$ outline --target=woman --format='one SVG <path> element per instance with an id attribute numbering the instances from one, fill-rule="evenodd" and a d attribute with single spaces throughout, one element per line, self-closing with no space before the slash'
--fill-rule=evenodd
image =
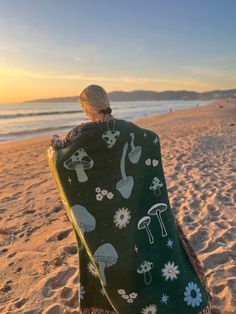
<path id="1" fill-rule="evenodd" d="M 103 88 L 97 85 L 91 85 L 82 91 L 79 97 L 79 102 L 81 106 L 84 110 L 86 115 L 90 120 L 91 122 L 82 123 L 74 128 L 68 133 L 64 139 L 62 139 L 57 135 L 53 135 L 50 145 L 55 148 L 61 148 L 66 146 L 74 139 L 78 138 L 82 130 L 82 126 L 92 122 L 99 122 L 109 121 L 115 119 L 111 113 L 112 111 L 107 94 Z"/>
<path id="2" fill-rule="evenodd" d="M 211 296 L 207 288 L 206 280 L 200 263 L 170 206 L 162 163 L 159 137 L 156 133 L 139 127 L 129 121 L 114 118 L 111 114 L 110 104 L 105 89 L 96 85 L 90 85 L 79 95 L 79 101 L 90 121 L 72 129 L 63 140 L 54 134 L 51 143 L 51 147 L 46 153 L 49 165 L 76 236 L 79 260 L 79 299 L 80 313 L 145 314 L 180 314 L 211 313 Z"/>

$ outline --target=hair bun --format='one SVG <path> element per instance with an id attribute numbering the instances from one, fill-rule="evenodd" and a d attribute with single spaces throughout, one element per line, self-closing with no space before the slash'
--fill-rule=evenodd
<path id="1" fill-rule="evenodd" d="M 109 107 L 105 108 L 107 109 L 103 109 L 98 112 L 100 112 L 106 114 L 106 113 L 110 114 L 112 111 L 113 110 Z"/>

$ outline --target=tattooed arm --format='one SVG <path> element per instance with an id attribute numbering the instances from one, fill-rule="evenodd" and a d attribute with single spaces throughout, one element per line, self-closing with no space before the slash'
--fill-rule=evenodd
<path id="1" fill-rule="evenodd" d="M 53 135 L 52 137 L 49 145 L 56 149 L 59 149 L 65 147 L 71 143 L 71 141 L 79 137 L 79 135 L 80 135 L 83 123 L 82 123 L 69 131 L 65 137 L 66 138 L 61 138 L 57 135 Z"/>

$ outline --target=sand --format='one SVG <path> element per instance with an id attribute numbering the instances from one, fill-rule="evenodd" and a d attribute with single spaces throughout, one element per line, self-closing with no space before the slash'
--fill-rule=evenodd
<path id="1" fill-rule="evenodd" d="M 216 100 L 212 104 L 165 114 L 149 116 L 134 121 L 137 125 L 157 132 L 160 138 L 163 164 L 170 202 L 173 212 L 180 222 L 205 270 L 213 297 L 213 313 L 231 314 L 236 312 L 236 218 L 234 193 L 235 181 L 235 150 L 233 146 L 233 138 L 235 144 L 236 112 L 236 104 Z M 0 313 L 57 314 L 78 313 L 78 288 L 77 251 L 75 235 L 63 207 L 42 151 L 48 145 L 51 135 L 32 139 L 0 144 L 1 185 L 0 194 Z"/>

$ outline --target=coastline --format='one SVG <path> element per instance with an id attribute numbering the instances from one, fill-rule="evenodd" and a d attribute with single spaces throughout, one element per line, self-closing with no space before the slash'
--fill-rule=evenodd
<path id="1" fill-rule="evenodd" d="M 170 203 L 174 212 L 204 268 L 213 297 L 213 308 L 216 313 L 235 313 L 236 309 L 235 299 L 236 271 L 235 263 L 236 253 L 235 237 L 236 233 L 236 214 L 234 210 L 233 188 L 233 157 L 235 153 L 233 146 L 233 138 L 235 131 L 236 104 L 222 101 L 215 101 L 205 106 L 183 109 L 169 113 L 146 116 L 131 121 L 136 124 L 159 134 L 161 145 L 164 171 L 166 179 Z M 78 280 L 76 243 L 72 229 L 60 200 L 42 151 L 49 143 L 52 135 L 43 135 L 27 139 L 0 143 L 0 161 L 2 166 L 0 206 L 0 262 L 1 266 L 0 283 L 1 290 L 0 299 L 0 312 L 4 314 L 32 311 L 36 313 L 62 313 L 62 309 L 70 313 L 76 313 L 78 298 L 77 284 Z"/>

